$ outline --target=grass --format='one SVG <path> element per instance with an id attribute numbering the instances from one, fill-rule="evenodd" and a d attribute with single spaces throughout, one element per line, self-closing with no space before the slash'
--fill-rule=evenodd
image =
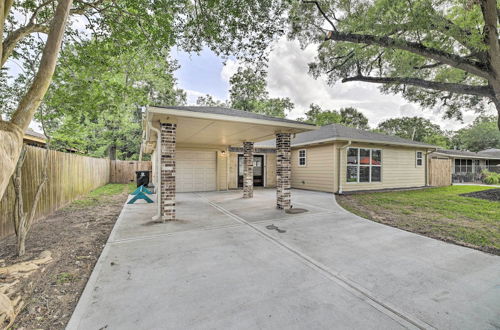
<path id="1" fill-rule="evenodd" d="M 108 184 L 95 189 L 85 196 L 72 202 L 69 207 L 72 208 L 81 208 L 85 207 L 96 206 L 105 201 L 110 197 L 120 194 L 124 192 L 129 193 L 133 192 L 135 189 L 135 184 Z"/>
<path id="2" fill-rule="evenodd" d="M 483 190 L 492 189 L 484 186 L 448 186 L 450 187 L 431 188 L 419 190 L 369 193 L 343 196 L 338 196 L 337 200 L 342 207 L 362 217 L 413 232 L 478 249 L 500 255 L 500 203 L 469 197 L 460 196 L 460 194 Z"/>

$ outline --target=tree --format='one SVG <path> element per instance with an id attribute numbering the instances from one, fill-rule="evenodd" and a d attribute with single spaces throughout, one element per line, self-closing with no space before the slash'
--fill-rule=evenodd
<path id="1" fill-rule="evenodd" d="M 341 123 L 341 117 L 338 111 L 334 110 L 322 110 L 320 106 L 311 102 L 309 110 L 305 113 L 306 117 L 305 121 L 319 126 L 322 126 L 334 123 Z"/>
<path id="2" fill-rule="evenodd" d="M 201 96 L 197 98 L 196 104 L 199 106 L 216 107 L 226 107 L 228 106 L 227 102 L 217 100 L 212 96 L 208 94 L 204 95 L 206 96 Z"/>
<path id="3" fill-rule="evenodd" d="M 471 124 L 465 128 L 458 130 L 452 138 L 452 146 L 460 149 L 474 151 L 476 152 L 482 150 L 492 148 L 496 148 L 500 149 L 500 133 L 496 126 L 496 119 L 492 116 L 480 116 Z"/>
<path id="4" fill-rule="evenodd" d="M 85 17 L 88 23 L 86 27 L 90 34 L 100 38 L 113 38 L 124 48 L 145 43 L 151 53 L 171 47 L 175 41 L 174 32 L 179 36 L 184 36 L 184 30 L 173 26 L 189 25 L 185 19 L 185 13 L 194 10 L 190 1 L 141 1 L 133 0 L 113 1 L 97 0 L 89 1 L 75 0 L 73 5 L 73 0 L 44 0 L 24 1 L 0 0 L 0 57 L 2 70 L 9 60 L 35 57 L 38 50 L 43 51 L 40 60 L 35 63 L 33 78 L 26 80 L 27 84 L 21 92 L 15 108 L 7 119 L 0 119 L 0 169 L 0 197 L 2 197 L 19 158 L 22 146 L 23 131 L 27 128 L 46 93 L 54 72 L 61 44 L 66 31 L 67 43 L 78 42 L 80 36 L 86 36 L 72 27 L 66 28 L 66 23 L 70 16 Z M 180 12 L 184 13 L 182 17 L 174 15 Z M 34 37 L 46 33 L 45 37 Z M 178 22 L 173 22 L 176 17 Z"/>
<path id="5" fill-rule="evenodd" d="M 20 28 L 9 30 L 5 24 L 13 21 L 10 11 L 13 4 L 13 0 L 0 0 L 0 50 L 1 66 L 2 68 L 14 51 L 17 43 L 27 34 L 26 30 L 31 29 L 31 32 L 48 32 L 39 67 L 37 72 L 33 79 L 29 88 L 19 101 L 17 108 L 9 121 L 0 120 L 0 153 L 3 157 L 0 157 L 0 197 L 2 197 L 19 159 L 23 144 L 24 131 L 29 125 L 49 86 L 56 64 L 57 58 L 62 41 L 71 6 L 73 0 L 60 0 L 51 18 L 50 23 L 42 24 L 36 24 L 35 22 L 43 5 L 37 10 L 33 10 L 28 24 Z"/>
<path id="6" fill-rule="evenodd" d="M 409 100 L 427 107 L 444 106 L 446 116 L 461 119 L 461 109 L 484 110 L 487 102 L 491 102 L 500 114 L 500 48 L 498 34 L 499 7 L 496 0 L 481 0 L 464 3 L 448 0 L 393 0 L 389 1 L 381 0 L 370 2 L 352 0 L 348 1 L 303 1 L 293 6 L 291 18 L 293 26 L 291 34 L 306 44 L 321 41 L 317 61 L 309 66 L 314 76 L 326 75 L 331 83 L 339 80 L 343 82 L 358 81 L 383 84 L 382 91 L 400 93 Z"/>
<path id="7" fill-rule="evenodd" d="M 239 67 L 237 72 L 230 78 L 230 97 L 229 102 L 230 106 L 236 109 L 258 113 L 276 117 L 285 117 L 287 112 L 292 110 L 294 106 L 289 98 L 269 98 L 269 94 L 267 90 L 267 84 L 266 80 L 267 74 L 264 70 L 258 69 L 254 69 L 250 67 Z"/>
<path id="8" fill-rule="evenodd" d="M 118 159 L 138 159 L 142 133 L 142 107 L 150 104 L 165 105 L 177 105 L 185 103 L 186 96 L 184 92 L 175 88 L 176 81 L 172 73 L 177 67 L 165 49 L 164 54 L 151 53 L 143 49 L 140 45 L 122 49 L 112 40 L 92 40 L 67 47 L 62 51 L 59 65 L 54 76 L 51 88 L 43 105 L 45 121 L 49 121 L 53 147 L 57 149 L 72 149 L 96 157 L 102 157 L 115 149 Z"/>
<path id="9" fill-rule="evenodd" d="M 353 127 L 359 129 L 369 129 L 368 122 L 368 120 L 365 115 L 356 109 L 351 107 L 346 107 L 348 108 L 344 108 L 340 109 L 340 113 L 341 119 L 340 124 L 347 126 Z"/>
<path id="10" fill-rule="evenodd" d="M 454 0 L 350 0 L 340 1 L 318 0 L 286 1 L 263 0 L 256 2 L 245 2 L 245 6 L 236 1 L 210 2 L 209 8 L 220 10 L 205 10 L 192 21 L 198 23 L 198 29 L 192 35 L 208 41 L 213 49 L 219 48 L 222 53 L 237 53 L 244 57 L 263 59 L 275 41 L 284 36 L 300 41 L 303 48 L 309 45 L 318 45 L 318 54 L 310 65 L 310 72 L 316 77 L 322 75 L 327 77 L 329 83 L 357 81 L 382 84 L 381 90 L 388 93 L 399 93 L 409 100 L 430 108 L 441 108 L 447 118 L 462 119 L 462 109 L 472 109 L 482 113 L 491 104 L 500 114 L 500 48 L 498 32 L 499 7 L 497 0 L 458 1 Z M 218 38 L 204 38 L 214 31 L 218 33 Z"/>
<path id="11" fill-rule="evenodd" d="M 420 117 L 414 116 L 416 117 L 405 117 L 388 119 L 380 123 L 377 128 L 382 132 L 390 135 L 394 135 L 403 138 L 421 142 L 425 142 L 431 144 L 438 145 L 445 148 L 448 146 L 449 140 L 444 134 L 440 126 L 431 122 L 430 120 Z"/>

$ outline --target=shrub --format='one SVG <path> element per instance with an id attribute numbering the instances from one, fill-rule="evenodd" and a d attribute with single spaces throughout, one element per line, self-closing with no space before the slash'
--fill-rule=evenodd
<path id="1" fill-rule="evenodd" d="M 499 184 L 500 182 L 500 174 L 488 171 L 487 172 L 486 170 L 482 172 L 483 178 L 484 183 L 489 184 Z"/>

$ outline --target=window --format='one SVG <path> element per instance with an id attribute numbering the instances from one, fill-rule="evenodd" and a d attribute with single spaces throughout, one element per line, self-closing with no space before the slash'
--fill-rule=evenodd
<path id="1" fill-rule="evenodd" d="M 419 151 L 417 151 L 416 154 L 416 166 L 422 166 L 423 164 L 423 152 Z"/>
<path id="2" fill-rule="evenodd" d="M 299 166 L 306 166 L 306 150 L 304 149 L 300 149 L 298 155 L 298 160 Z"/>
<path id="3" fill-rule="evenodd" d="M 347 161 L 346 182 L 358 183 L 381 182 L 381 166 L 382 164 L 381 159 L 382 155 L 381 150 L 377 149 L 355 148 L 348 148 L 347 153 Z"/>

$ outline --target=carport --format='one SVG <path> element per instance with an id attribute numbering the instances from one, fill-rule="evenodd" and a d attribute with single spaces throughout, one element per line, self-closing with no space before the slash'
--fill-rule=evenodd
<path id="1" fill-rule="evenodd" d="M 176 192 L 194 192 L 220 190 L 227 190 L 229 169 L 228 154 L 229 147 L 243 146 L 244 153 L 243 198 L 253 198 L 253 157 L 254 143 L 276 138 L 276 207 L 285 210 L 291 208 L 290 180 L 291 182 L 290 141 L 293 134 L 316 129 L 314 125 L 281 118 L 277 118 L 244 111 L 219 107 L 202 107 L 190 106 L 162 107 L 155 106 L 147 108 L 144 119 L 144 131 L 143 152 L 152 153 L 153 177 L 158 193 L 158 213 L 156 217 L 164 221 L 175 220 L 176 201 L 175 196 Z"/>

